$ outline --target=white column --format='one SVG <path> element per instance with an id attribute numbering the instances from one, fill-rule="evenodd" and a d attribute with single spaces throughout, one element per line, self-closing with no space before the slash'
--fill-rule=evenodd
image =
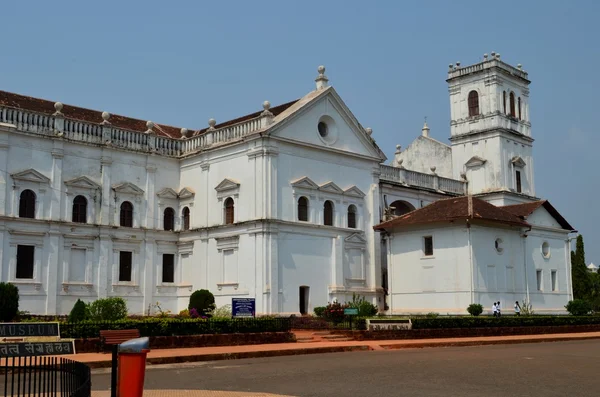
<path id="1" fill-rule="evenodd" d="M 379 210 L 378 205 L 380 201 L 379 196 L 379 182 L 380 168 L 378 167 L 373 169 L 372 175 L 373 179 L 370 189 L 370 193 L 367 197 L 367 205 L 370 211 L 370 216 L 365 225 L 365 230 L 370 231 L 366 233 L 368 250 L 368 262 L 366 268 L 367 287 L 374 289 L 378 286 L 377 275 L 381 273 L 376 269 L 378 261 L 377 259 L 379 254 L 380 244 L 380 234 L 372 232 L 373 226 L 379 224 Z"/>
<path id="2" fill-rule="evenodd" d="M 49 315 L 57 314 L 57 296 L 59 291 L 58 288 L 59 253 L 61 253 L 63 248 L 61 242 L 63 236 L 56 225 L 56 229 L 50 231 L 47 240 L 49 244 L 45 249 L 47 256 L 47 274 L 44 275 L 46 279 L 46 291 L 47 295 L 46 306 L 46 314 Z"/>
<path id="3" fill-rule="evenodd" d="M 5 274 L 5 264 L 8 264 L 8 259 L 4 257 L 6 252 L 4 245 L 4 241 L 5 229 L 6 231 L 4 224 L 0 224 L 0 280 L 8 280 L 8 273 Z"/>
<path id="4" fill-rule="evenodd" d="M 149 304 L 153 303 L 153 293 L 156 279 L 155 274 L 155 270 L 157 267 L 157 262 L 155 265 L 156 251 L 154 238 L 146 238 L 144 245 L 144 250 L 141 255 L 140 260 L 140 290 L 143 294 L 143 308 L 147 308 Z M 162 258 L 158 259 L 162 261 Z"/>
<path id="5" fill-rule="evenodd" d="M 8 206 L 10 198 L 9 192 L 12 192 L 12 189 L 7 189 L 8 181 L 10 177 L 8 167 L 8 148 L 9 150 L 8 141 L 8 135 L 0 132 L 0 168 L 7 172 L 0 172 L 0 216 L 8 214 Z"/>
<path id="6" fill-rule="evenodd" d="M 100 232 L 99 245 L 98 270 L 97 286 L 98 298 L 106 298 L 110 287 L 109 282 L 113 282 L 109 278 L 112 271 L 112 257 L 113 253 L 112 246 L 112 241 L 108 233 L 108 230 L 103 230 Z"/>
<path id="7" fill-rule="evenodd" d="M 62 173 L 63 155 L 62 142 L 60 142 L 60 146 L 58 146 L 58 141 L 55 141 L 55 147 L 52 151 L 53 163 L 51 182 L 50 196 L 51 198 L 48 219 L 55 220 L 66 220 L 61 216 L 62 214 L 61 204 L 63 197 L 63 190 L 65 190 L 62 185 Z"/>
<path id="8" fill-rule="evenodd" d="M 142 214 L 141 225 L 146 228 L 153 229 L 157 227 L 158 220 L 154 218 L 159 218 L 155 211 L 155 205 L 156 199 L 155 190 L 156 166 L 150 164 L 146 166 L 146 186 L 145 190 L 146 200 L 145 199 L 146 205 L 145 216 Z"/>
<path id="9" fill-rule="evenodd" d="M 101 209 L 97 217 L 99 223 L 103 225 L 114 225 L 114 217 L 113 198 L 111 186 L 112 182 L 111 176 L 112 172 L 111 166 L 112 164 L 112 160 L 108 152 L 109 156 L 103 155 L 101 160 L 102 178 L 102 192 Z"/>

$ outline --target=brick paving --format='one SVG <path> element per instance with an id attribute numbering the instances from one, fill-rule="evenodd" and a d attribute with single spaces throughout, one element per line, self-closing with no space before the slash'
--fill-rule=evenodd
<path id="1" fill-rule="evenodd" d="M 144 390 L 144 397 L 243 397 L 295 397 L 293 396 L 263 393 L 243 392 L 218 391 L 210 390 Z M 92 397 L 110 397 L 110 391 L 92 391 Z"/>
<path id="2" fill-rule="evenodd" d="M 396 349 L 458 346 L 527 343 L 595 339 L 600 339 L 600 332 L 583 333 L 528 335 L 484 337 L 426 339 L 412 340 L 344 341 L 318 341 L 310 343 L 296 343 L 230 346 L 177 349 L 159 349 L 150 351 L 147 357 L 148 364 L 167 364 L 189 362 L 212 361 L 243 358 L 254 358 L 306 354 L 327 353 L 351 351 L 372 351 L 386 349 Z M 110 367 L 111 359 L 110 353 L 84 353 L 68 357 L 83 362 L 94 368 L 103 368 Z"/>

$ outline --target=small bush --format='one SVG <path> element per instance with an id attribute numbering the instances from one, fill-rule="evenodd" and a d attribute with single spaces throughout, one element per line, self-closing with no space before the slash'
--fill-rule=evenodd
<path id="1" fill-rule="evenodd" d="M 8 283 L 4 282 L 0 282 L 0 321 L 5 322 L 9 322 L 16 318 L 19 312 L 19 293 L 18 289 L 15 285 Z"/>
<path id="2" fill-rule="evenodd" d="M 426 314 L 426 318 L 435 318 L 439 317 L 439 313 L 434 312 L 430 312 Z"/>
<path id="3" fill-rule="evenodd" d="M 352 308 L 358 309 L 358 316 L 363 317 L 371 317 L 376 315 L 378 311 L 378 307 L 367 301 L 365 298 L 355 294 L 354 293 L 352 301 L 347 304 L 347 307 Z"/>
<path id="4" fill-rule="evenodd" d="M 114 321 L 124 319 L 127 315 L 127 308 L 126 303 L 121 297 L 111 297 L 109 298 L 99 299 L 88 305 L 88 313 L 90 320 L 97 321 Z"/>
<path id="5" fill-rule="evenodd" d="M 582 316 L 589 315 L 592 310 L 591 304 L 587 301 L 582 299 L 576 299 L 568 302 L 565 307 L 570 314 L 574 316 Z"/>
<path id="6" fill-rule="evenodd" d="M 86 304 L 80 299 L 78 299 L 76 303 L 74 305 L 69 315 L 68 320 L 70 322 L 78 322 L 86 320 L 88 313 L 87 314 L 88 309 Z"/>
<path id="7" fill-rule="evenodd" d="M 181 310 L 178 315 L 178 318 L 184 319 L 191 318 L 190 313 L 188 309 L 183 309 L 185 310 Z"/>
<path id="8" fill-rule="evenodd" d="M 480 304 L 470 304 L 467 309 L 468 313 L 472 315 L 473 316 L 479 316 L 483 311 L 483 306 Z"/>
<path id="9" fill-rule="evenodd" d="M 190 297 L 188 308 L 191 314 L 192 309 L 196 309 L 197 313 L 201 316 L 210 316 L 211 312 L 216 308 L 214 296 L 211 292 L 205 289 L 201 289 L 194 292 Z"/>
<path id="10" fill-rule="evenodd" d="M 439 329 L 462 328 L 519 327 L 569 326 L 586 325 L 600 325 L 600 316 L 547 316 L 536 315 L 527 317 L 519 316 L 504 316 L 499 318 L 488 316 L 456 316 L 432 318 L 415 318 L 411 319 L 413 329 Z"/>
<path id="11" fill-rule="evenodd" d="M 217 318 L 231 318 L 232 316 L 232 307 L 229 303 L 225 305 L 215 309 L 212 313 L 212 317 Z"/>
<path id="12" fill-rule="evenodd" d="M 323 306 L 321 307 L 316 307 L 314 308 L 314 312 L 317 317 L 321 317 L 323 316 L 325 311 L 327 308 Z"/>
<path id="13" fill-rule="evenodd" d="M 338 302 L 329 303 L 325 309 L 324 314 L 323 312 L 323 317 L 335 323 L 341 322 L 345 319 L 344 310 L 348 305 L 343 305 Z"/>

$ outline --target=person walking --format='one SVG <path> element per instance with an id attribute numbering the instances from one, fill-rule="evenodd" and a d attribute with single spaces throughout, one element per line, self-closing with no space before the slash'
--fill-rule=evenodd
<path id="1" fill-rule="evenodd" d="M 492 308 L 494 318 L 495 317 L 497 317 L 498 313 L 498 308 L 497 310 L 496 302 L 494 302 Z"/>
<path id="2" fill-rule="evenodd" d="M 501 315 L 500 301 L 498 301 L 496 305 L 497 311 L 497 316 L 500 317 Z"/>
<path id="3" fill-rule="evenodd" d="M 518 301 L 516 301 L 514 306 L 515 314 L 516 316 L 520 316 L 521 308 Z"/>

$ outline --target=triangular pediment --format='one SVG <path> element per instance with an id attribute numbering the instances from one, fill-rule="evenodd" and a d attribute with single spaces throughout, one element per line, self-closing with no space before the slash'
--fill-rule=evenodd
<path id="1" fill-rule="evenodd" d="M 128 182 L 124 182 L 122 183 L 113 185 L 112 189 L 116 192 L 124 194 L 141 195 L 145 192 L 143 190 L 132 183 Z"/>
<path id="2" fill-rule="evenodd" d="M 188 187 L 183 187 L 179 193 L 179 198 L 190 198 L 194 196 L 195 195 L 195 191 L 192 189 Z"/>
<path id="3" fill-rule="evenodd" d="M 365 197 L 365 193 L 363 192 L 355 186 L 352 186 L 344 190 L 344 195 L 361 198 L 364 197 Z"/>
<path id="4" fill-rule="evenodd" d="M 232 179 L 226 178 L 218 184 L 215 188 L 216 192 L 220 192 L 239 188 L 240 184 L 238 181 Z"/>
<path id="5" fill-rule="evenodd" d="M 177 192 L 170 188 L 164 188 L 158 192 L 157 195 L 158 197 L 166 199 L 177 199 L 178 197 Z"/>
<path id="6" fill-rule="evenodd" d="M 470 158 L 465 164 L 466 167 L 475 167 L 483 165 L 487 160 L 484 159 L 478 156 L 474 156 Z"/>
<path id="7" fill-rule="evenodd" d="M 516 156 L 512 158 L 511 161 L 514 165 L 520 167 L 524 167 L 526 164 L 523 159 L 519 156 Z"/>
<path id="8" fill-rule="evenodd" d="M 329 87 L 323 90 L 314 91 L 306 95 L 284 111 L 276 116 L 273 123 L 269 129 L 269 134 L 310 147 L 346 153 L 351 156 L 356 156 L 380 162 L 385 161 L 386 157 L 370 135 L 371 131 L 361 125 L 337 93 L 333 87 Z M 319 128 L 320 121 L 328 125 L 326 136 L 321 135 Z"/>
<path id="9" fill-rule="evenodd" d="M 49 183 L 50 179 L 41 173 L 33 169 L 30 169 L 11 174 L 12 180 L 19 180 L 32 182 L 43 183 Z"/>
<path id="10" fill-rule="evenodd" d="M 319 190 L 322 191 L 331 193 L 342 194 L 343 190 L 338 186 L 334 183 L 331 181 L 319 186 Z"/>
<path id="11" fill-rule="evenodd" d="M 86 176 L 81 176 L 76 178 L 65 181 L 64 184 L 72 188 L 87 189 L 93 190 L 96 189 L 100 189 L 101 187 L 100 185 L 92 180 Z"/>
<path id="12" fill-rule="evenodd" d="M 296 187 L 294 188 L 314 189 L 318 189 L 319 187 L 316 183 L 306 176 L 303 177 L 291 182 L 291 186 Z"/>
<path id="13" fill-rule="evenodd" d="M 344 239 L 345 242 L 350 243 L 360 244 L 364 244 L 367 242 L 363 235 L 358 233 L 353 233 Z"/>

